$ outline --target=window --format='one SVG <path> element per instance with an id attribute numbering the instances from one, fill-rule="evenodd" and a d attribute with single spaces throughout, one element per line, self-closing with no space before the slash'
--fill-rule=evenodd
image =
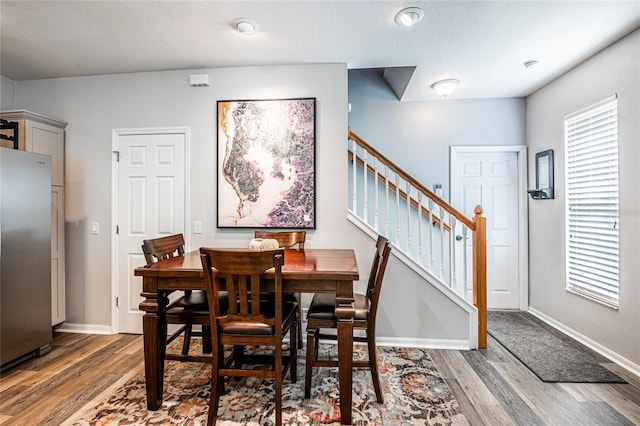
<path id="1" fill-rule="evenodd" d="M 617 100 L 614 96 L 565 117 L 566 201 L 566 234 L 567 290 L 574 292 L 617 309 L 619 302 L 619 187 L 618 156 Z"/>

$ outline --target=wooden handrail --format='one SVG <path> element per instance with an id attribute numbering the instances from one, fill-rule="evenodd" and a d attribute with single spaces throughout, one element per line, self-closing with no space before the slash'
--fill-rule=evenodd
<path id="1" fill-rule="evenodd" d="M 468 218 L 448 203 L 405 172 L 382 154 L 359 137 L 349 128 L 348 131 L 348 138 L 354 140 L 367 149 L 367 151 L 373 153 L 375 157 L 379 158 L 383 164 L 384 164 L 410 184 L 424 193 L 447 212 L 471 229 L 475 231 L 475 224 Z"/>

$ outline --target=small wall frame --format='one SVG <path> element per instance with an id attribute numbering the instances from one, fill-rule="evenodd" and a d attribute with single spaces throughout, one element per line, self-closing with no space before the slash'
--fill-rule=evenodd
<path id="1" fill-rule="evenodd" d="M 529 193 L 533 199 L 554 199 L 554 156 L 552 148 L 547 150 L 536 153 L 535 158 L 536 182 L 536 189 L 528 190 Z"/>

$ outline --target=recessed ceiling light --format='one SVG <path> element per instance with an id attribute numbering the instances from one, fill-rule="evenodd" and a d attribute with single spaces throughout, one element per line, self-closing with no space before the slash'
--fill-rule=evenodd
<path id="1" fill-rule="evenodd" d="M 420 8 L 416 7 L 410 7 L 401 10 L 396 14 L 394 20 L 396 24 L 405 26 L 409 27 L 414 25 L 421 20 L 424 16 L 424 12 Z"/>
<path id="2" fill-rule="evenodd" d="M 259 25 L 255 21 L 245 18 L 237 18 L 232 21 L 232 27 L 238 32 L 245 35 L 255 34 L 259 29 Z"/>

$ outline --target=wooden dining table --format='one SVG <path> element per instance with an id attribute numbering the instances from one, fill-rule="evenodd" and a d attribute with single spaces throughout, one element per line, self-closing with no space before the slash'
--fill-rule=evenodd
<path id="1" fill-rule="evenodd" d="M 355 315 L 353 293 L 353 282 L 359 280 L 359 274 L 355 254 L 352 249 L 313 249 L 295 250 L 285 249 L 284 264 L 282 268 L 283 291 L 295 293 L 336 293 L 336 309 L 338 342 L 340 410 L 341 424 L 351 424 L 353 339 L 353 320 Z M 148 410 L 156 410 L 161 407 L 163 394 L 164 358 L 167 335 L 166 310 L 169 301 L 168 297 L 173 291 L 205 289 L 207 284 L 202 267 L 199 251 L 197 250 L 143 267 L 136 268 L 133 275 L 142 277 L 143 281 L 142 301 L 138 307 L 144 312 L 143 321 L 144 352 L 147 406 Z M 271 269 L 262 274 L 265 280 L 273 279 L 274 275 Z"/>

